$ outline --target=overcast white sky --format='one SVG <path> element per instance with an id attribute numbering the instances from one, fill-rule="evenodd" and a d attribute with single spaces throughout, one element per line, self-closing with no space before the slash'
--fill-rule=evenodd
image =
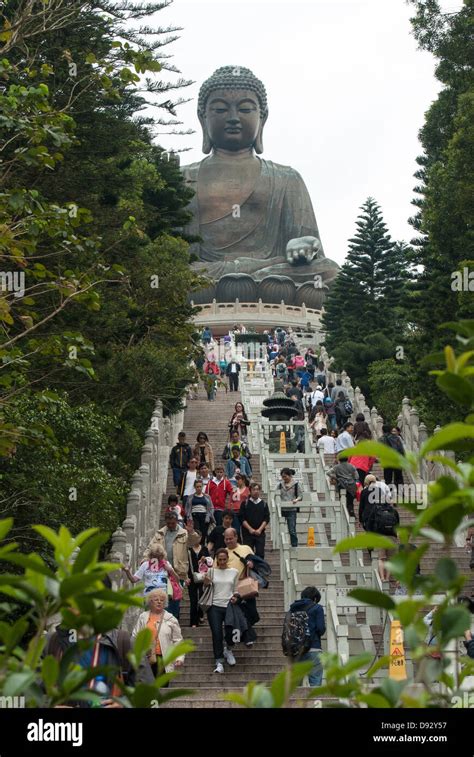
<path id="1" fill-rule="evenodd" d="M 414 209 L 411 203 L 416 157 L 421 151 L 417 135 L 426 111 L 439 89 L 433 74 L 436 60 L 429 54 L 418 50 L 408 21 L 414 10 L 402 0 L 260 0 L 211 0 L 175 0 L 171 6 L 155 15 L 157 24 L 183 26 L 180 39 L 167 48 L 184 77 L 197 82 L 181 93 L 194 99 L 178 109 L 184 128 L 196 129 L 195 135 L 177 137 L 160 135 L 158 142 L 169 149 L 192 148 L 180 158 L 183 164 L 202 159 L 201 132 L 196 113 L 197 92 L 202 81 L 221 65 L 247 66 L 266 84 L 270 114 L 264 131 L 264 157 L 299 170 L 312 197 L 325 254 L 341 264 L 346 254 L 348 238 L 353 235 L 359 207 L 370 194 L 380 204 L 392 238 L 409 241 L 413 232 L 407 221 Z M 460 9 L 462 0 L 442 0 L 442 8 L 451 12 Z"/>

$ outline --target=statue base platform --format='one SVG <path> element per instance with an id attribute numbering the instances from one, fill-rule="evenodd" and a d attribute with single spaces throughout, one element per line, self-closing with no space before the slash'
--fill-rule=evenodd
<path id="1" fill-rule="evenodd" d="M 300 306 L 288 305 L 283 301 L 278 304 L 272 303 L 264 303 L 261 299 L 256 302 L 241 302 L 238 298 L 231 302 L 218 302 L 214 299 L 211 303 L 198 304 L 191 302 L 200 309 L 192 319 L 200 329 L 208 325 L 216 336 L 224 335 L 235 324 L 242 324 L 246 327 L 259 332 L 279 326 L 286 327 L 290 326 L 296 331 L 317 335 L 322 332 L 321 319 L 324 309 L 308 308 L 304 303 Z"/>
<path id="2" fill-rule="evenodd" d="M 209 287 L 192 293 L 189 297 L 195 305 L 208 304 L 214 301 L 218 303 L 227 303 L 235 301 L 250 303 L 256 303 L 260 301 L 266 304 L 280 305 L 282 301 L 289 306 L 295 305 L 300 307 L 304 305 L 309 308 L 316 310 L 320 310 L 324 303 L 328 288 L 321 277 L 299 283 L 288 276 L 273 274 L 266 276 L 260 280 L 246 273 L 231 273 L 223 276 Z"/>

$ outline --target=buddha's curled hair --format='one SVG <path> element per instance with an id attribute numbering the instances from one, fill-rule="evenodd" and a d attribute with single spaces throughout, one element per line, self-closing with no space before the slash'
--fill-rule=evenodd
<path id="1" fill-rule="evenodd" d="M 260 104 L 261 116 L 265 117 L 268 113 L 267 95 L 264 85 L 253 73 L 250 69 L 240 66 L 225 66 L 219 68 L 213 73 L 211 77 L 204 81 L 199 91 L 198 102 L 198 115 L 202 117 L 204 116 L 207 100 L 211 92 L 217 89 L 248 89 L 256 94 Z"/>

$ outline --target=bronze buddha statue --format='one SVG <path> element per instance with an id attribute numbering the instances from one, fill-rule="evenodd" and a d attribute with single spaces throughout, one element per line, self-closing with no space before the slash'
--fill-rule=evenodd
<path id="1" fill-rule="evenodd" d="M 267 95 L 263 84 L 247 67 L 227 66 L 219 69 L 201 85 L 198 100 L 198 115 L 203 131 L 203 152 L 210 157 L 182 168 L 185 180 L 196 191 L 189 207 L 194 217 L 184 231 L 202 239 L 191 248 L 201 262 L 194 264 L 215 282 L 215 295 L 212 287 L 206 293 L 208 300 L 214 296 L 220 301 L 256 301 L 259 297 L 265 302 L 305 303 L 310 307 L 321 307 L 327 285 L 337 276 L 339 265 L 325 257 L 311 200 L 301 176 L 293 169 L 258 157 L 263 151 L 263 129 L 268 116 Z"/>

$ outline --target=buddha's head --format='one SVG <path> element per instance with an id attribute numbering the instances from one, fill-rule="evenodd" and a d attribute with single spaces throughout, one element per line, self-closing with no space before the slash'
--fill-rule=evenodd
<path id="1" fill-rule="evenodd" d="M 201 86 L 198 99 L 198 115 L 203 131 L 203 153 L 208 154 L 214 148 L 224 149 L 232 152 L 253 147 L 258 154 L 263 153 L 263 128 L 268 116 L 268 110 L 265 86 L 249 69 L 237 66 L 226 66 L 218 69 Z"/>

